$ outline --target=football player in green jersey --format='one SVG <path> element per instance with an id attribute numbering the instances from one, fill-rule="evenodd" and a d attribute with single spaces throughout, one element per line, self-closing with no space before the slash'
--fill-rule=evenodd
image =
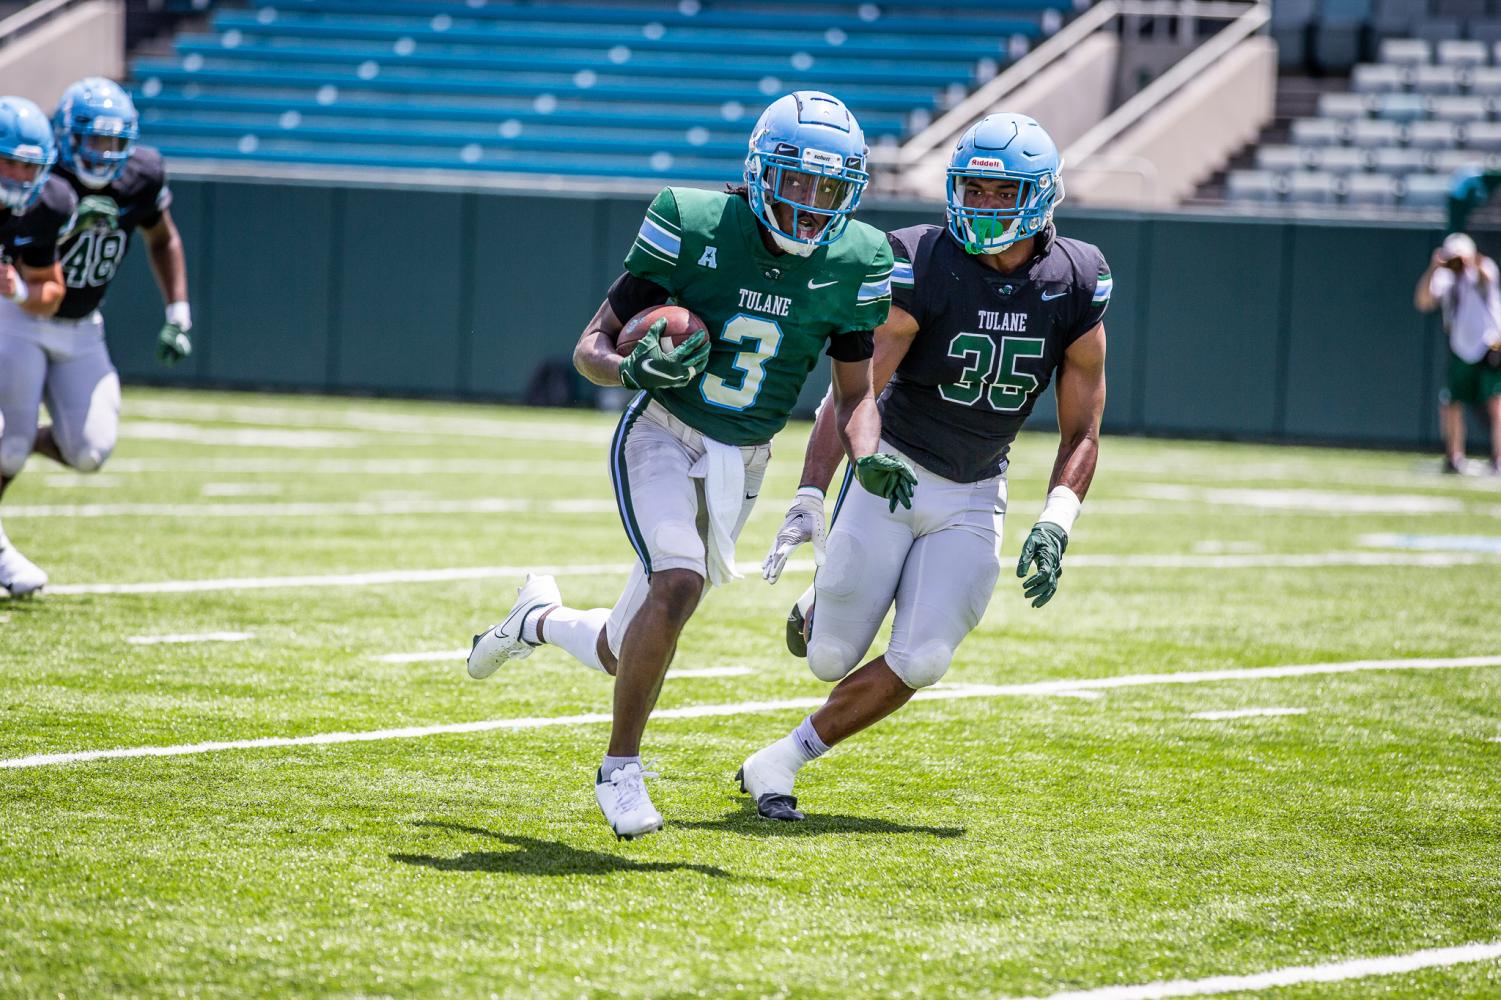
<path id="1" fill-rule="evenodd" d="M 706 587 L 734 580 L 734 546 L 761 486 L 773 436 L 781 429 L 821 351 L 833 359 L 834 424 L 863 486 L 892 504 L 910 502 L 914 473 L 898 456 L 878 454 L 879 420 L 869 384 L 874 329 L 888 316 L 893 255 L 884 234 L 851 218 L 866 183 L 866 145 L 856 119 L 836 97 L 810 90 L 781 97 L 762 114 L 749 141 L 744 188 L 720 194 L 685 188 L 664 188 L 651 203 L 619 277 L 577 343 L 574 364 L 593 383 L 638 389 L 615 434 L 610 461 L 620 516 L 639 561 L 614 609 L 577 610 L 564 605 L 553 577 L 529 575 L 506 619 L 475 638 L 467 668 L 479 679 L 545 643 L 557 644 L 586 665 L 616 676 L 610 745 L 595 778 L 596 801 L 618 837 L 631 838 L 661 829 L 662 819 L 645 791 L 640 740 L 681 632 Z M 708 331 L 667 350 L 656 324 L 626 358 L 614 349 L 622 324 L 643 309 L 666 302 L 682 305 L 703 319 Z"/>

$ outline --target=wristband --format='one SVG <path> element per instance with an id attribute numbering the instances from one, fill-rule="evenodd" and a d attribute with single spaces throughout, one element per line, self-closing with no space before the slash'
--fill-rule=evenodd
<path id="1" fill-rule="evenodd" d="M 191 315 L 189 303 L 185 301 L 175 301 L 166 306 L 165 314 L 166 322 L 180 328 L 184 332 L 191 330 Z"/>
<path id="2" fill-rule="evenodd" d="M 24 303 L 29 297 L 29 289 L 26 281 L 16 274 L 16 286 L 14 291 L 6 296 L 9 300 L 17 305 Z"/>
<path id="3" fill-rule="evenodd" d="M 821 503 L 825 498 L 825 491 L 815 486 L 805 485 L 798 488 L 795 495 L 797 497 L 811 497 L 815 498 Z"/>
<path id="4" fill-rule="evenodd" d="M 1065 535 L 1069 534 L 1081 508 L 1081 500 L 1069 487 L 1061 485 L 1052 489 L 1048 495 L 1042 512 L 1038 519 L 1039 523 L 1053 523 L 1063 529 Z"/>

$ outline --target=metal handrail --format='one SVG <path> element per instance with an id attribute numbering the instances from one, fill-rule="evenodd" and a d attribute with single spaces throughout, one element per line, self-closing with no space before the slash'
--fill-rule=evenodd
<path id="1" fill-rule="evenodd" d="M 1233 22 L 1177 63 L 1089 130 L 1066 150 L 1065 157 L 1076 169 L 1123 133 L 1138 123 L 1174 93 L 1194 80 L 1208 67 L 1266 26 L 1270 20 L 1270 6 L 1264 2 L 1258 2 L 1240 13 Z M 1216 6 L 1227 6 L 1222 4 L 1183 4 L 1182 8 Z M 1186 8 L 1183 13 L 1193 15 Z"/>
<path id="2" fill-rule="evenodd" d="M 1266 0 L 1101 0 L 1044 42 L 902 144 L 895 158 L 898 169 L 912 166 L 947 144 L 960 132 L 993 108 L 1001 97 L 1019 88 L 1049 65 L 1071 52 L 1081 41 L 1123 16 L 1204 18 L 1242 23 L 1247 17 L 1260 18 L 1246 36 L 1270 20 Z M 1133 105 L 1134 97 L 1079 140 L 1091 137 L 1104 123 L 1119 120 L 1116 116 Z M 1198 51 L 1201 51 L 1235 27 L 1233 23 Z M 1077 165 L 1077 143 L 1067 158 Z"/>
<path id="3" fill-rule="evenodd" d="M 40 0 L 0 21 L 0 47 L 11 44 L 53 17 L 72 7 L 82 4 L 90 0 Z"/>
<path id="4" fill-rule="evenodd" d="M 1103 0 L 1065 26 L 1040 46 L 1030 52 L 902 144 L 897 159 L 901 168 L 910 167 L 940 146 L 948 144 L 952 137 L 991 108 L 997 98 L 1015 89 L 1042 69 L 1070 51 L 1085 38 L 1101 28 L 1119 13 L 1120 0 Z"/>

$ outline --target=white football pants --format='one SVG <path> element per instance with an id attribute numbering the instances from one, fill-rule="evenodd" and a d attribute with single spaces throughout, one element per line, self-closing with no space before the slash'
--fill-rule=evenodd
<path id="1" fill-rule="evenodd" d="M 827 544 L 827 558 L 815 577 L 815 599 L 808 653 L 809 668 L 822 680 L 838 681 L 861 663 L 893 602 L 896 610 L 886 662 L 902 681 L 915 690 L 935 683 L 944 675 L 959 643 L 981 621 L 1001 570 L 999 552 L 1006 501 L 1006 478 L 999 476 L 976 483 L 959 483 L 939 477 L 914 463 L 918 478 L 911 509 L 889 510 L 889 502 L 864 490 L 848 472 Z M 897 450 L 883 440 L 882 450 Z"/>
<path id="2" fill-rule="evenodd" d="M 630 542 L 640 556 L 607 622 L 607 642 L 617 656 L 627 628 L 647 596 L 649 576 L 645 561 L 649 559 L 652 570 L 689 569 L 707 579 L 708 514 L 705 497 L 702 461 L 705 457 L 704 435 L 643 395 L 635 399 L 622 418 L 611 452 L 611 468 L 622 519 Z M 737 540 L 753 509 L 771 454 L 770 444 L 743 446 L 739 449 L 744 465 L 744 497 L 732 533 Z"/>
<path id="3" fill-rule="evenodd" d="M 32 451 L 39 422 L 38 408 L 44 401 L 53 425 L 53 437 L 66 464 L 85 473 L 102 467 L 116 443 L 121 401 L 119 378 L 106 349 L 102 316 L 97 310 L 80 320 L 41 319 L 27 314 L 8 301 L 0 300 L 0 428 L 0 474 L 9 479 L 20 472 Z"/>

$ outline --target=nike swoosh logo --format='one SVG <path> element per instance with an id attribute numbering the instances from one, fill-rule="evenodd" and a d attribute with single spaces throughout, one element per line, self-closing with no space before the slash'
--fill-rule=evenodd
<path id="1" fill-rule="evenodd" d="M 13 240 L 13 245 L 17 247 L 27 245 L 33 242 L 33 237 L 19 237 Z"/>
<path id="2" fill-rule="evenodd" d="M 816 283 L 810 279 L 807 286 L 809 290 L 814 290 L 831 286 L 837 283 L 837 279 L 831 281 Z"/>
<path id="3" fill-rule="evenodd" d="M 674 378 L 674 376 L 655 366 L 651 360 L 643 360 L 641 363 L 641 368 L 658 377 L 668 379 Z"/>
<path id="4" fill-rule="evenodd" d="M 1049 301 L 1063 296 L 1067 294 L 1066 290 L 1061 292 L 1051 293 L 1044 293 L 1040 296 L 1042 301 Z"/>

